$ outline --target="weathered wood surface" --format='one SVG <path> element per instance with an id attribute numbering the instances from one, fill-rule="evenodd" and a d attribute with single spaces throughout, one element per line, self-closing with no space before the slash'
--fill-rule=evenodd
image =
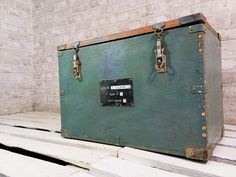
<path id="1" fill-rule="evenodd" d="M 60 115 L 52 113 L 29 112 L 14 115 L 0 116 L 0 143 L 9 147 L 16 147 L 62 160 L 76 166 L 72 167 L 64 166 L 25 156 L 0 149 L 0 175 L 13 176 L 54 176 L 91 177 L 95 176 L 104 177 L 118 177 L 158 176 L 208 176 L 206 177 L 225 176 L 230 177 L 236 176 L 236 126 L 230 125 L 225 125 L 225 132 L 224 137 L 217 145 L 213 154 L 213 158 L 205 164 L 198 162 L 163 154 L 149 152 L 126 147 L 124 148 L 96 143 L 84 141 L 62 138 L 59 133 L 54 132 L 60 127 Z M 42 129 L 54 130 L 50 132 L 36 129 Z M 79 167 L 87 168 L 84 173 Z M 14 126 L 22 126 L 27 128 L 20 128 Z M 10 169 L 16 169 L 15 171 Z"/>
<path id="2" fill-rule="evenodd" d="M 155 153 L 139 150 L 131 148 L 125 147 L 119 153 L 119 158 L 120 158 L 138 163 L 145 165 L 154 167 L 158 168 L 177 173 L 183 174 L 189 176 L 226 176 L 230 177 L 231 176 L 235 176 L 236 170 L 236 166 L 234 165 L 212 161 L 208 161 L 206 164 L 198 162 L 188 160 L 181 158 Z"/>
<path id="3" fill-rule="evenodd" d="M 227 137 L 236 138 L 236 131 L 225 131 L 224 136 Z"/>
<path id="4" fill-rule="evenodd" d="M 91 172 L 94 176 L 109 177 L 136 177 L 155 177 L 160 176 L 167 177 L 165 176 L 172 177 L 183 177 L 186 175 L 182 175 L 174 173 L 173 173 L 163 170 L 157 168 L 153 168 L 149 166 L 142 165 L 121 159 L 120 158 L 108 157 L 95 164 L 91 167 Z"/>
<path id="5" fill-rule="evenodd" d="M 41 129 L 51 131 L 55 131 L 60 132 L 60 128 L 61 124 L 60 121 L 60 117 L 59 115 L 54 113 L 49 113 L 47 116 L 47 113 L 34 112 L 30 112 L 28 113 L 23 113 L 0 116 L 0 124 L 5 125 L 16 126 L 20 126 L 28 128 L 37 129 Z"/>
<path id="6" fill-rule="evenodd" d="M 0 142 L 6 146 L 13 147 L 18 147 L 26 150 L 31 151 L 51 157 L 58 159 L 60 159 L 66 162 L 85 168 L 89 168 L 90 164 L 94 163 L 104 158 L 113 154 L 115 154 L 108 151 L 101 150 L 92 146 L 87 145 L 76 146 L 67 145 L 60 143 L 49 141 L 48 142 L 47 138 L 43 139 L 38 139 L 26 137 L 14 134 L 5 133 L 1 131 L 0 138 Z"/>
<path id="7" fill-rule="evenodd" d="M 236 131 L 236 125 L 225 125 L 224 128 L 225 126 L 225 130 L 232 131 Z"/>
<path id="8" fill-rule="evenodd" d="M 122 149 L 120 147 L 107 145 L 103 144 L 96 143 L 85 141 L 76 140 L 72 139 L 66 139 L 62 137 L 61 137 L 60 133 L 50 132 L 41 131 L 28 129 L 20 128 L 13 127 L 4 125 L 0 125 L 0 133 L 22 138 L 40 141 L 43 142 L 52 143 L 60 145 L 64 145 L 78 148 L 82 148 L 90 150 L 95 150 L 108 153 L 116 157 L 118 150 Z"/>
<path id="9" fill-rule="evenodd" d="M 29 157 L 3 150 L 0 149 L 0 176 L 19 177 L 69 177 L 76 174 L 80 177 L 87 177 L 85 173 L 79 172 L 79 169 L 77 168 L 72 167 L 68 166 L 63 166 L 56 164 L 37 159 Z"/>

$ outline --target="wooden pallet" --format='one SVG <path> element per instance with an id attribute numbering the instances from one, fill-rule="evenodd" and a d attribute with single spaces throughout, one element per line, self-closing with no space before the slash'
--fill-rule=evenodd
<path id="1" fill-rule="evenodd" d="M 219 176 L 236 177 L 236 125 L 225 125 L 225 133 L 224 137 L 219 143 L 215 149 L 212 159 L 206 164 L 181 158 L 125 147 L 124 148 L 96 143 L 62 138 L 60 135 L 60 118 L 59 114 L 52 113 L 32 112 L 24 113 L 2 116 L 0 116 L 0 142 L 1 146 L 0 153 L 0 176 L 21 176 L 25 177 L 30 176 L 45 176 L 92 177 L 141 177 L 145 176 L 149 177 L 160 176 Z M 43 159 L 38 159 L 37 155 L 41 155 L 65 162 L 64 166 L 56 162 Z M 32 152 L 35 156 L 29 156 Z M 17 149 L 17 153 L 13 151 Z M 24 151 L 24 154 L 19 154 Z"/>

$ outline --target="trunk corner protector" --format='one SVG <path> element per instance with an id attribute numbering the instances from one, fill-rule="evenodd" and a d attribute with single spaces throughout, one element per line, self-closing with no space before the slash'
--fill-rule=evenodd
<path id="1" fill-rule="evenodd" d="M 209 147 L 204 148 L 188 147 L 185 149 L 185 157 L 191 159 L 206 161 L 207 161 L 211 158 L 213 151 L 213 146 L 211 145 L 207 146 Z"/>
<path id="2" fill-rule="evenodd" d="M 197 13 L 195 14 L 186 16 L 179 18 L 180 24 L 182 25 L 191 24 L 196 23 L 194 24 L 199 23 L 204 23 L 206 22 L 206 18 L 203 14 L 199 13 Z"/>

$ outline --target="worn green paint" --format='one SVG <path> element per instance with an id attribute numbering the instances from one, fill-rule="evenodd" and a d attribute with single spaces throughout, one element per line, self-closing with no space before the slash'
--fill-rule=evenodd
<path id="1" fill-rule="evenodd" d="M 62 136 L 70 138 L 80 139 L 124 146 L 137 147 L 137 148 L 185 156 L 186 148 L 195 148 L 199 149 L 208 147 L 208 143 L 216 143 L 221 137 L 223 115 L 222 114 L 222 91 L 219 85 L 221 82 L 221 75 L 219 70 L 220 62 L 220 58 L 219 53 L 212 53 L 212 50 L 220 51 L 220 47 L 216 46 L 215 42 L 219 43 L 218 38 L 209 31 L 204 32 L 205 27 L 204 24 L 194 24 L 191 29 L 187 26 L 173 29 L 164 32 L 163 37 L 167 59 L 168 73 L 157 73 L 154 67 L 155 59 L 156 35 L 153 33 L 89 46 L 81 48 L 78 54 L 82 64 L 82 81 L 74 80 L 72 73 L 72 68 L 73 50 L 60 51 L 59 60 L 60 88 L 64 92 L 61 97 Z M 134 107 L 104 107 L 100 105 L 100 89 L 99 84 L 101 80 L 121 79 L 123 78 L 133 78 L 134 102 Z M 199 52 L 198 42 L 206 40 L 206 52 Z M 209 133 L 207 138 L 202 137 L 202 133 L 207 133 L 201 126 L 206 126 Z M 196 89 L 200 88 L 206 91 L 199 94 L 194 92 L 194 88 Z M 204 39 L 199 39 L 197 35 L 205 33 Z M 204 79 L 208 80 L 207 91 L 204 83 Z M 202 113 L 207 111 L 207 119 Z M 213 81 L 217 81 L 215 86 Z M 213 68 L 217 65 L 217 69 Z"/>

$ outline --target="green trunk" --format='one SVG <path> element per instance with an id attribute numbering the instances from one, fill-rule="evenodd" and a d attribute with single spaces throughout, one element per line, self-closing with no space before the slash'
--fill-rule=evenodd
<path id="1" fill-rule="evenodd" d="M 222 135 L 223 127 L 222 93 L 221 80 L 220 42 L 217 36 L 213 34 L 211 30 L 206 29 L 204 24 L 200 23 L 195 25 L 181 27 L 164 31 L 162 35 L 163 44 L 167 60 L 167 73 L 158 73 L 155 68 L 155 54 L 157 35 L 154 33 L 145 34 L 133 37 L 92 45 L 80 48 L 78 53 L 81 63 L 81 67 L 82 81 L 73 78 L 73 74 L 72 65 L 74 49 L 59 51 L 59 67 L 61 98 L 62 136 L 72 138 L 132 147 L 159 152 L 174 154 L 200 160 L 206 160 L 210 157 L 212 148 Z M 132 79 L 133 105 L 105 106 L 101 103 L 100 83 L 105 80 L 116 80 L 127 78 Z M 203 38 L 199 38 L 199 34 L 203 34 Z M 199 50 L 201 47 L 203 51 Z"/>

